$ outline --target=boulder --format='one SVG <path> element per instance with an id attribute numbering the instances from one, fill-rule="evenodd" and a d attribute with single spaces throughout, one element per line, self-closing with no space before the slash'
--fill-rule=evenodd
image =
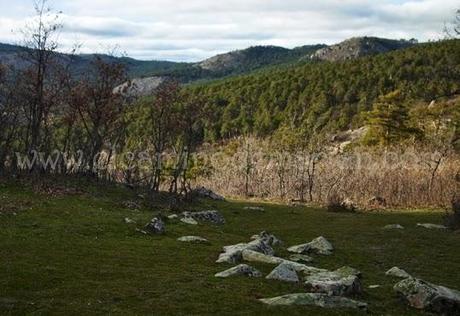
<path id="1" fill-rule="evenodd" d="M 324 255 L 331 255 L 333 250 L 333 246 L 332 245 L 328 240 L 321 236 L 308 243 L 291 247 L 287 249 L 290 252 L 300 254 L 304 254 L 314 252 Z"/>
<path id="2" fill-rule="evenodd" d="M 367 310 L 367 304 L 365 303 L 338 296 L 330 296 L 325 294 L 317 293 L 296 293 L 277 297 L 265 299 L 259 299 L 262 303 L 273 306 L 297 305 L 306 306 L 316 306 L 324 308 L 350 308 L 363 310 Z"/>
<path id="3" fill-rule="evenodd" d="M 289 257 L 290 262 L 291 261 L 303 263 L 309 263 L 313 262 L 313 258 L 307 255 L 299 254 L 294 254 Z"/>
<path id="4" fill-rule="evenodd" d="M 404 229 L 404 227 L 402 225 L 398 224 L 389 224 L 391 225 L 387 225 L 383 227 L 383 229 L 388 230 L 400 229 Z"/>
<path id="5" fill-rule="evenodd" d="M 428 223 L 422 223 L 424 224 L 418 223 L 417 226 L 420 227 L 426 228 L 429 229 L 447 229 L 447 227 L 443 225 L 440 225 Z"/>
<path id="6" fill-rule="evenodd" d="M 220 225 L 225 224 L 225 220 L 224 218 L 218 211 L 214 210 L 208 210 L 210 211 L 190 212 L 184 212 L 182 215 L 185 217 L 193 218 L 195 221 L 204 222 L 209 222 L 213 224 Z"/>
<path id="7" fill-rule="evenodd" d="M 159 218 L 153 218 L 150 223 L 147 224 L 144 229 L 147 232 L 151 234 L 164 234 L 165 232 L 166 231 L 164 222 Z"/>
<path id="8" fill-rule="evenodd" d="M 409 306 L 419 309 L 443 315 L 460 315 L 460 292 L 456 290 L 450 289 L 445 287 L 432 284 L 416 278 L 408 278 L 394 285 L 394 290 L 407 302 Z"/>
<path id="9" fill-rule="evenodd" d="M 282 263 L 276 267 L 269 275 L 267 275 L 266 279 L 270 279 L 282 281 L 287 282 L 292 282 L 296 283 L 299 282 L 299 278 L 295 269 L 290 265 L 285 263 Z"/>
<path id="10" fill-rule="evenodd" d="M 242 243 L 230 246 L 226 246 L 223 248 L 224 252 L 220 254 L 218 260 L 215 262 L 220 263 L 236 263 L 242 260 L 242 254 L 243 250 L 251 250 L 259 253 L 268 255 L 273 256 L 274 252 L 273 248 L 266 242 L 260 239 L 256 239 L 248 243 Z"/>
<path id="11" fill-rule="evenodd" d="M 215 274 L 215 277 L 224 278 L 235 276 L 240 276 L 257 277 L 261 277 L 262 275 L 259 271 L 252 267 L 248 265 L 244 264 L 240 264 L 240 265 L 234 267 L 219 273 Z"/>
<path id="12" fill-rule="evenodd" d="M 180 221 L 186 224 L 193 225 L 198 225 L 198 223 L 195 219 L 191 217 L 186 216 L 182 218 L 181 217 Z"/>
<path id="13" fill-rule="evenodd" d="M 269 245 L 273 247 L 281 246 L 283 243 L 282 241 L 272 234 L 269 233 L 265 231 L 262 231 L 262 232 L 256 235 L 254 235 L 250 238 L 253 240 L 262 240 L 268 244 Z"/>
<path id="14" fill-rule="evenodd" d="M 362 290 L 362 287 L 360 279 L 360 272 L 355 269 L 348 267 L 343 267 L 335 271 L 329 271 L 312 274 L 306 277 L 305 284 L 310 291 L 318 293 L 324 293 L 330 295 L 334 295 L 343 296 L 361 294 Z"/>
<path id="15" fill-rule="evenodd" d="M 201 243 L 207 243 L 208 241 L 207 239 L 197 236 L 184 236 L 177 239 L 177 240 L 181 242 Z"/>
<path id="16" fill-rule="evenodd" d="M 208 198 L 214 200 L 221 201 L 225 201 L 225 198 L 222 196 L 215 193 L 211 190 L 207 189 L 204 187 L 199 187 L 201 188 L 196 188 L 192 193 L 200 197 L 204 198 Z"/>
<path id="17" fill-rule="evenodd" d="M 407 278 L 411 278 L 411 275 L 402 269 L 401 269 L 397 267 L 393 267 L 385 273 L 387 276 L 391 276 L 393 277 L 406 279 Z"/>

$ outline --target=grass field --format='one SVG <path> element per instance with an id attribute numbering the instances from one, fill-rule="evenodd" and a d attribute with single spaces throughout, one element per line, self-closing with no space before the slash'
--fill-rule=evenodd
<path id="1" fill-rule="evenodd" d="M 343 214 L 329 213 L 324 210 L 266 204 L 264 213 L 242 209 L 250 203 L 203 201 L 193 209 L 219 209 L 228 222 L 223 226 L 202 225 L 192 226 L 178 222 L 168 222 L 166 236 L 146 236 L 134 231 L 149 221 L 157 210 L 145 207 L 139 212 L 123 208 L 122 202 L 134 198 L 136 194 L 121 187 L 84 185 L 84 193 L 52 196 L 42 193 L 37 193 L 28 186 L 10 182 L 0 184 L 0 303 L 0 314 L 5 315 L 85 315 L 90 314 L 149 315 L 354 315 L 362 312 L 301 307 L 270 308 L 259 303 L 256 299 L 303 291 L 302 286 L 254 278 L 217 279 L 212 275 L 229 267 L 214 263 L 223 246 L 249 240 L 250 236 L 263 230 L 268 230 L 290 245 L 307 242 L 321 235 L 330 240 L 337 249 L 331 257 L 315 257 L 314 266 L 331 269 L 349 265 L 362 271 L 365 293 L 357 299 L 368 302 L 370 315 L 420 315 L 424 313 L 407 308 L 396 296 L 391 288 L 398 281 L 385 276 L 384 272 L 395 265 L 414 275 L 431 282 L 460 289 L 460 266 L 460 233 L 431 230 L 415 227 L 418 222 L 441 223 L 443 212 L 399 212 Z M 175 240 L 183 235 L 198 235 L 208 239 L 211 243 L 202 245 L 180 243 Z M 398 222 L 407 228 L 402 231 L 384 231 L 382 226 Z M 274 266 L 252 264 L 265 273 L 269 273 Z M 125 216 L 136 220 L 138 226 L 124 223 Z M 367 287 L 375 284 L 382 286 L 372 290 Z M 287 253 L 281 249 L 277 254 L 284 257 Z"/>

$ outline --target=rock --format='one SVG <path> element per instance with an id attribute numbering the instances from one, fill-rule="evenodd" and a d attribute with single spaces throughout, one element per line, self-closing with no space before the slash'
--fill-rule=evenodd
<path id="1" fill-rule="evenodd" d="M 443 225 L 440 225 L 428 223 L 420 224 L 420 223 L 416 225 L 419 227 L 421 227 L 429 229 L 447 229 L 447 227 Z"/>
<path id="2" fill-rule="evenodd" d="M 180 221 L 186 224 L 193 225 L 198 225 L 198 222 L 194 219 L 191 217 L 186 216 L 182 218 L 181 217 Z"/>
<path id="3" fill-rule="evenodd" d="M 398 224 L 389 224 L 391 225 L 387 225 L 382 228 L 386 230 L 400 229 L 404 229 L 404 227 L 402 225 Z"/>
<path id="4" fill-rule="evenodd" d="M 299 254 L 293 254 L 295 255 L 291 255 L 289 258 L 290 261 L 298 262 L 309 263 L 313 262 L 313 258 L 310 257 L 310 256 Z"/>
<path id="5" fill-rule="evenodd" d="M 460 292 L 456 290 L 450 289 L 445 287 L 432 284 L 416 278 L 407 278 L 394 286 L 394 290 L 411 306 L 415 308 L 443 315 L 460 315 Z"/>
<path id="6" fill-rule="evenodd" d="M 208 241 L 207 239 L 197 236 L 184 236 L 179 238 L 176 240 L 183 242 L 201 243 L 207 243 Z"/>
<path id="7" fill-rule="evenodd" d="M 367 288 L 372 289 L 376 289 L 382 287 L 379 285 L 371 285 Z"/>
<path id="8" fill-rule="evenodd" d="M 135 231 L 144 235 L 147 235 L 148 233 L 146 231 L 142 230 L 136 228 Z"/>
<path id="9" fill-rule="evenodd" d="M 252 250 L 252 251 L 272 256 L 274 255 L 274 251 L 268 243 L 261 239 L 257 239 L 247 243 L 242 243 L 234 245 L 224 247 L 224 252 L 220 254 L 218 260 L 215 262 L 220 263 L 236 263 L 242 260 L 242 254 L 243 250 Z"/>
<path id="10" fill-rule="evenodd" d="M 137 223 L 133 220 L 129 218 L 125 218 L 124 220 L 126 224 L 134 224 Z"/>
<path id="11" fill-rule="evenodd" d="M 164 234 L 165 232 L 166 231 L 164 222 L 161 219 L 157 218 L 153 218 L 150 223 L 148 223 L 145 227 L 145 231 L 146 231 L 151 234 Z"/>
<path id="12" fill-rule="evenodd" d="M 225 201 L 225 198 L 222 196 L 215 193 L 211 190 L 207 189 L 203 187 L 199 187 L 201 188 L 196 188 L 192 193 L 200 197 L 212 199 L 212 200 Z"/>
<path id="13" fill-rule="evenodd" d="M 264 231 L 259 234 L 255 235 L 254 234 L 251 238 L 252 240 L 256 240 L 259 239 L 264 241 L 269 245 L 273 247 L 281 246 L 283 243 L 282 241 L 275 236 L 265 231 Z"/>
<path id="14" fill-rule="evenodd" d="M 357 270 L 349 267 L 343 267 L 335 271 L 329 271 L 312 274 L 305 279 L 305 284 L 312 292 L 323 293 L 330 295 L 334 295 L 343 296 L 361 294 L 362 288 L 360 277 L 361 273 Z"/>
<path id="15" fill-rule="evenodd" d="M 345 198 L 341 203 L 341 207 L 345 210 L 349 211 L 350 212 L 355 212 L 358 208 L 356 203 L 349 198 Z"/>
<path id="16" fill-rule="evenodd" d="M 193 218 L 194 220 L 199 221 L 209 222 L 217 225 L 221 225 L 225 224 L 225 220 L 224 218 L 218 211 L 214 210 L 209 210 L 211 211 L 190 212 L 184 212 L 182 215 L 185 217 Z"/>
<path id="17" fill-rule="evenodd" d="M 169 215 L 168 218 L 168 219 L 172 220 L 177 219 L 180 217 L 176 214 L 171 214 L 173 215 Z"/>
<path id="18" fill-rule="evenodd" d="M 297 305 L 310 306 L 316 306 L 324 308 L 351 308 L 365 310 L 367 309 L 367 304 L 365 303 L 338 296 L 330 296 L 325 294 L 315 293 L 296 293 L 277 297 L 265 299 L 259 299 L 262 303 L 273 306 Z"/>
<path id="19" fill-rule="evenodd" d="M 291 261 L 271 255 L 268 255 L 258 252 L 247 249 L 242 251 L 242 259 L 246 261 L 252 262 L 256 262 L 270 264 L 285 264 L 290 266 L 298 272 L 303 272 L 307 274 L 314 273 L 324 272 L 328 270 L 326 270 L 304 265 L 300 263 Z"/>
<path id="20" fill-rule="evenodd" d="M 368 200 L 368 204 L 375 207 L 385 207 L 387 203 L 386 202 L 385 198 L 379 196 L 375 196 Z"/>
<path id="21" fill-rule="evenodd" d="M 288 248 L 288 251 L 293 253 L 302 254 L 313 252 L 324 255 L 331 255 L 333 250 L 333 246 L 332 245 L 328 240 L 321 236 L 308 243 L 300 245 L 294 246 Z"/>
<path id="22" fill-rule="evenodd" d="M 266 210 L 262 207 L 250 207 L 248 206 L 243 208 L 246 210 L 248 210 L 259 211 L 263 212 Z"/>
<path id="23" fill-rule="evenodd" d="M 230 277 L 233 276 L 240 276 L 257 277 L 261 277 L 262 275 L 259 271 L 252 267 L 248 265 L 244 264 L 241 264 L 237 266 L 224 271 L 216 274 L 215 273 L 215 277 L 224 278 Z"/>
<path id="24" fill-rule="evenodd" d="M 145 78 L 136 78 L 126 82 L 120 85 L 113 89 L 113 94 L 119 94 L 127 98 L 137 98 L 152 95 L 165 80 L 164 78 L 160 77 L 147 77 Z"/>
<path id="25" fill-rule="evenodd" d="M 296 283 L 299 282 L 299 278 L 295 269 L 290 265 L 285 263 L 282 263 L 276 267 L 266 278 L 269 279 L 277 280 L 287 282 L 292 282 Z"/>
<path id="26" fill-rule="evenodd" d="M 406 279 L 407 278 L 411 278 L 411 275 L 402 269 L 401 269 L 397 267 L 393 267 L 385 273 L 388 277 L 389 276 Z"/>
<path id="27" fill-rule="evenodd" d="M 125 208 L 133 210 L 137 210 L 141 208 L 139 204 L 137 202 L 133 201 L 124 201 L 122 204 Z"/>

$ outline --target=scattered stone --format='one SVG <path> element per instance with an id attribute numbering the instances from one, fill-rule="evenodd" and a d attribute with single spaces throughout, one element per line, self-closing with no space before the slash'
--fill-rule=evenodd
<path id="1" fill-rule="evenodd" d="M 426 223 L 422 224 L 420 223 L 416 225 L 419 227 L 421 227 L 429 229 L 447 229 L 447 227 L 443 225 L 432 224 L 430 223 Z"/>
<path id="2" fill-rule="evenodd" d="M 313 262 L 313 258 L 307 255 L 298 254 L 294 254 L 289 257 L 289 260 L 296 262 L 310 263 Z"/>
<path id="3" fill-rule="evenodd" d="M 403 229 L 405 228 L 401 225 L 399 224 L 392 224 L 384 226 L 383 230 L 384 229 L 387 230 L 399 229 Z"/>
<path id="4" fill-rule="evenodd" d="M 269 245 L 273 247 L 281 246 L 283 243 L 282 241 L 275 236 L 265 231 L 262 231 L 260 234 L 254 235 L 250 238 L 253 240 L 262 240 L 268 244 Z"/>
<path id="5" fill-rule="evenodd" d="M 376 289 L 381 287 L 381 285 L 371 285 L 367 288 L 372 289 Z"/>
<path id="6" fill-rule="evenodd" d="M 179 238 L 176 240 L 183 242 L 201 243 L 207 243 L 208 241 L 207 239 L 197 236 L 184 236 Z"/>
<path id="7" fill-rule="evenodd" d="M 133 210 L 137 210 L 141 208 L 139 204 L 137 202 L 133 201 L 124 201 L 122 204 L 125 208 Z"/>
<path id="8" fill-rule="evenodd" d="M 173 215 L 169 215 L 168 218 L 168 219 L 172 220 L 177 219 L 180 217 L 176 214 L 171 214 Z"/>
<path id="9" fill-rule="evenodd" d="M 259 271 L 252 267 L 248 265 L 244 264 L 241 264 L 237 266 L 224 271 L 216 274 L 215 273 L 215 277 L 224 278 L 230 277 L 233 276 L 240 276 L 257 277 L 261 277 L 262 275 Z"/>
<path id="10" fill-rule="evenodd" d="M 190 212 L 184 212 L 182 216 L 192 218 L 196 221 L 199 221 L 210 222 L 217 225 L 221 225 L 225 224 L 225 220 L 224 218 L 218 211 L 214 210 L 209 210 L 211 211 Z"/>
<path id="11" fill-rule="evenodd" d="M 312 292 L 323 293 L 330 295 L 346 296 L 351 295 L 361 294 L 362 288 L 360 277 L 361 273 L 357 270 L 349 267 L 343 267 L 335 271 L 331 271 L 316 273 L 309 276 L 305 279 L 305 284 Z"/>
<path id="12" fill-rule="evenodd" d="M 287 249 L 290 252 L 300 254 L 304 254 L 312 252 L 315 252 L 319 254 L 326 255 L 331 255 L 333 250 L 333 246 L 332 245 L 328 240 L 321 236 L 308 243 L 291 247 Z"/>
<path id="13" fill-rule="evenodd" d="M 460 315 L 460 292 L 456 290 L 450 289 L 445 287 L 432 284 L 416 278 L 407 278 L 394 286 L 394 290 L 406 301 L 409 306 L 443 315 Z"/>
<path id="14" fill-rule="evenodd" d="M 182 218 L 181 217 L 180 221 L 187 224 L 192 225 L 198 225 L 198 222 L 194 219 L 191 217 L 186 216 Z"/>
<path id="15" fill-rule="evenodd" d="M 251 206 L 253 207 L 248 206 L 243 208 L 246 210 L 260 211 L 263 212 L 266 210 L 262 207 L 257 207 Z"/>
<path id="16" fill-rule="evenodd" d="M 295 269 L 290 265 L 285 263 L 282 263 L 276 267 L 266 278 L 269 279 L 277 280 L 287 282 L 292 282 L 296 283 L 299 282 L 299 278 Z"/>
<path id="17" fill-rule="evenodd" d="M 151 234 L 164 234 L 165 232 L 166 231 L 164 222 L 161 219 L 157 218 L 153 218 L 150 223 L 148 223 L 145 227 L 145 231 Z"/>
<path id="18" fill-rule="evenodd" d="M 220 254 L 218 260 L 215 262 L 220 263 L 232 263 L 234 264 L 240 262 L 242 259 L 242 252 L 245 250 L 251 250 L 255 252 L 272 256 L 274 255 L 274 251 L 272 247 L 265 241 L 260 239 L 256 239 L 248 243 L 242 243 L 234 245 L 224 247 L 224 252 Z"/>
<path id="19" fill-rule="evenodd" d="M 146 231 L 138 229 L 139 228 L 134 229 L 137 231 L 135 232 L 138 232 L 144 235 L 147 235 L 148 233 Z"/>
<path id="20" fill-rule="evenodd" d="M 316 306 L 324 308 L 349 308 L 365 310 L 367 309 L 367 304 L 365 303 L 342 297 L 338 296 L 330 296 L 325 294 L 317 293 L 296 293 L 272 298 L 264 299 L 259 299 L 262 303 L 273 306 L 297 305 L 310 306 Z"/>
<path id="21" fill-rule="evenodd" d="M 406 279 L 407 278 L 411 278 L 412 276 L 404 270 L 397 267 L 394 267 L 392 268 L 386 272 L 386 275 L 389 276 Z"/>
<path id="22" fill-rule="evenodd" d="M 199 187 L 201 188 L 197 188 L 191 192 L 198 196 L 204 198 L 208 198 L 213 200 L 224 201 L 225 201 L 225 198 L 222 196 L 215 193 L 211 190 L 207 189 L 204 187 Z"/>
<path id="23" fill-rule="evenodd" d="M 137 222 L 129 218 L 125 218 L 124 220 L 126 224 L 134 224 Z"/>

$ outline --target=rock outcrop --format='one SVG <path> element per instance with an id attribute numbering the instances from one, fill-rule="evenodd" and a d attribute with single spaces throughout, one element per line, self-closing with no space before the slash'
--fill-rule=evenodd
<path id="1" fill-rule="evenodd" d="M 324 293 L 329 295 L 344 296 L 361 294 L 362 288 L 360 277 L 361 273 L 355 269 L 348 267 L 343 267 L 337 270 L 317 273 L 307 276 L 305 280 L 305 284 L 309 290 L 309 291 L 319 293 Z"/>
<path id="2" fill-rule="evenodd" d="M 267 279 L 277 280 L 287 282 L 291 282 L 296 283 L 300 281 L 296 271 L 290 264 L 284 263 L 282 263 L 279 265 L 273 270 L 271 272 L 266 278 Z"/>
<path id="3" fill-rule="evenodd" d="M 288 248 L 288 251 L 293 253 L 302 254 L 312 253 L 312 252 L 324 255 L 331 255 L 333 250 L 333 247 L 331 243 L 325 238 L 321 236 L 308 243 L 294 246 Z"/>

